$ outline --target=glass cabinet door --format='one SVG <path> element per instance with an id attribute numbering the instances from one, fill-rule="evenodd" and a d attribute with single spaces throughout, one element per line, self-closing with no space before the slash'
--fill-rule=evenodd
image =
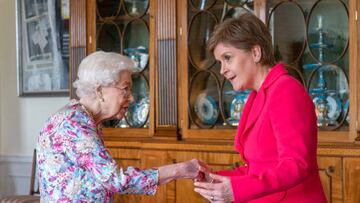
<path id="1" fill-rule="evenodd" d="M 349 50 L 348 46 L 349 42 L 349 31 L 348 0 L 327 0 L 289 1 L 274 1 L 268 1 L 268 10 L 269 16 L 267 22 L 268 27 L 273 37 L 273 43 L 277 60 L 285 62 L 291 75 L 298 79 L 307 89 L 313 100 L 316 109 L 318 129 L 322 131 L 348 131 L 350 121 L 348 113 L 349 109 Z"/>
<path id="2" fill-rule="evenodd" d="M 100 50 L 120 53 L 126 55 L 132 59 L 135 65 L 134 69 L 132 93 L 135 101 L 130 105 L 127 113 L 124 119 L 108 121 L 104 123 L 104 127 L 115 128 L 149 128 L 149 123 L 150 101 L 149 94 L 150 90 L 149 83 L 149 12 L 149 0 L 96 0 L 96 50 Z"/>
<path id="3" fill-rule="evenodd" d="M 183 60 L 187 67 L 187 80 L 185 86 L 188 90 L 185 103 L 188 107 L 187 115 L 183 114 L 186 126 L 184 126 L 184 137 L 208 137 L 219 138 L 219 132 L 213 129 L 218 129 L 224 131 L 226 138 L 232 138 L 234 134 L 234 130 L 237 126 L 245 103 L 250 92 L 248 91 L 233 91 L 231 84 L 224 77 L 220 75 L 220 64 L 214 60 L 213 56 L 208 53 L 206 49 L 206 44 L 216 24 L 223 22 L 225 19 L 235 17 L 247 12 L 254 13 L 254 2 L 251 0 L 243 0 L 239 1 L 229 0 L 187 0 L 183 6 L 187 12 L 187 21 L 182 26 L 187 28 L 187 33 L 182 36 L 188 51 L 186 56 L 180 56 Z"/>

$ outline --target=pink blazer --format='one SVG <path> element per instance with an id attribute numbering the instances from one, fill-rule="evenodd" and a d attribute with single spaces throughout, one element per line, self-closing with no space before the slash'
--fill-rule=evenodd
<path id="1" fill-rule="evenodd" d="M 316 116 L 313 103 L 302 84 L 287 74 L 283 64 L 277 64 L 270 71 L 259 90 L 251 93 L 245 106 L 244 111 L 239 123 L 237 134 L 235 140 L 235 147 L 247 164 L 232 171 L 218 171 L 220 175 L 230 176 L 235 202 L 250 202 L 254 203 L 263 202 L 320 203 L 326 202 L 318 171 L 316 154 L 317 150 L 317 125 Z"/>

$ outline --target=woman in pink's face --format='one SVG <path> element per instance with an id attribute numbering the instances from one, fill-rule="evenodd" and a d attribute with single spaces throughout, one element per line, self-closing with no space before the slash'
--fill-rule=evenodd
<path id="1" fill-rule="evenodd" d="M 221 66 L 220 74 L 230 81 L 232 85 L 234 90 L 238 91 L 239 90 L 251 89 L 257 91 L 260 87 L 260 86 L 268 71 L 268 68 L 264 67 L 259 62 L 261 58 L 261 48 L 258 46 L 254 46 L 249 52 L 236 48 L 233 46 L 226 43 L 219 43 L 215 48 L 213 52 L 216 60 L 220 62 Z"/>

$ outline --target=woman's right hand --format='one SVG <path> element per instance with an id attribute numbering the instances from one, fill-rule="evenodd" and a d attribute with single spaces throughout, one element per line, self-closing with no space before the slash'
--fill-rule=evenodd
<path id="1" fill-rule="evenodd" d="M 202 196 L 207 199 L 211 202 L 221 203 L 226 202 L 233 202 L 234 200 L 234 194 L 233 194 L 231 182 L 229 177 L 217 175 L 215 174 L 210 174 L 212 181 L 210 182 L 195 182 L 194 184 L 195 188 L 194 190 Z"/>

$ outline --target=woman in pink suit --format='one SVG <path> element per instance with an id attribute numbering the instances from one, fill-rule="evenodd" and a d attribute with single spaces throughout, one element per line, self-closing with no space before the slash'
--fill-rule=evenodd
<path id="1" fill-rule="evenodd" d="M 266 27 L 258 18 L 251 14 L 245 14 L 235 19 L 228 19 L 217 27 L 208 43 L 208 49 L 221 64 L 221 74 L 231 82 L 234 90 L 243 90 L 248 89 L 252 90 L 244 109 L 235 139 L 235 146 L 246 164 L 234 170 L 222 171 L 210 174 L 210 182 L 195 182 L 195 191 L 212 202 L 258 202 L 321 203 L 326 201 L 319 175 L 316 156 L 317 146 L 317 126 L 315 110 L 312 101 L 303 85 L 295 79 L 289 76 L 283 64 L 276 64 L 272 47 L 271 36 Z"/>

